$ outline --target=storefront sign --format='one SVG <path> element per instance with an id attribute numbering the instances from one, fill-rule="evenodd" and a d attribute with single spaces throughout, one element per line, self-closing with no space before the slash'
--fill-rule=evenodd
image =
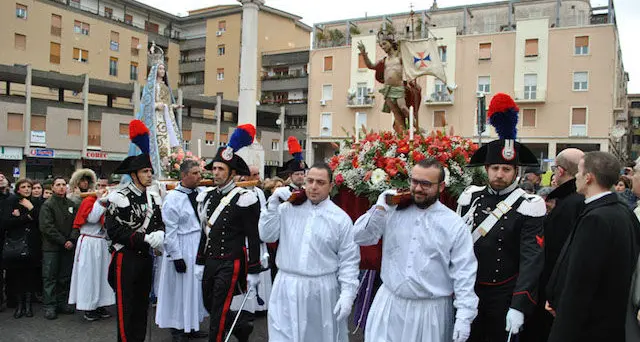
<path id="1" fill-rule="evenodd" d="M 23 150 L 22 148 L 14 147 L 0 147 L 0 159 L 9 160 L 22 160 L 23 158 Z"/>
<path id="2" fill-rule="evenodd" d="M 51 149 L 39 148 L 32 148 L 31 150 L 30 148 L 29 156 L 33 157 L 46 158 L 54 158 L 55 154 L 55 150 Z"/>
<path id="3" fill-rule="evenodd" d="M 103 160 L 120 161 L 124 160 L 127 156 L 127 154 L 123 153 L 108 152 L 96 151 L 87 151 L 84 155 L 84 159 L 95 160 Z"/>
<path id="4" fill-rule="evenodd" d="M 81 159 L 82 154 L 80 151 L 62 150 L 55 150 L 55 154 L 54 158 L 59 159 L 68 159 L 77 160 Z"/>
<path id="5" fill-rule="evenodd" d="M 31 131 L 31 135 L 30 142 L 36 144 L 45 144 L 46 142 L 46 132 L 44 131 Z"/>

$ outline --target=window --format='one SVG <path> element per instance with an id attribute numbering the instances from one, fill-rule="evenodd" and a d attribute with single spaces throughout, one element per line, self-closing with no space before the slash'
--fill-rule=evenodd
<path id="1" fill-rule="evenodd" d="M 36 131 L 45 132 L 46 130 L 46 116 L 32 115 L 31 120 L 31 128 L 30 126 L 31 131 Z"/>
<path id="2" fill-rule="evenodd" d="M 367 64 L 366 66 L 365 58 L 363 54 L 359 53 L 358 56 L 358 68 L 361 69 L 367 69 Z"/>
<path id="3" fill-rule="evenodd" d="M 439 46 L 438 49 L 438 51 L 441 62 L 446 63 L 447 59 L 447 47 L 445 46 Z"/>
<path id="4" fill-rule="evenodd" d="M 51 35 L 54 36 L 60 37 L 61 36 L 61 32 L 62 20 L 60 15 L 52 14 L 51 21 Z"/>
<path id="5" fill-rule="evenodd" d="M 222 56 L 225 55 L 226 49 L 225 50 L 225 45 L 223 44 L 219 45 L 218 46 L 218 56 Z"/>
<path id="6" fill-rule="evenodd" d="M 215 133 L 211 132 L 205 132 L 205 145 L 212 146 L 215 144 Z"/>
<path id="7" fill-rule="evenodd" d="M 90 29 L 90 25 L 87 23 L 81 22 L 76 20 L 75 22 L 74 20 L 74 32 L 77 33 L 84 35 L 89 35 Z"/>
<path id="8" fill-rule="evenodd" d="M 217 80 L 224 80 L 224 68 L 218 68 L 217 71 Z"/>
<path id="9" fill-rule="evenodd" d="M 117 76 L 118 72 L 118 59 L 114 57 L 110 57 L 109 68 L 109 75 L 112 76 Z"/>
<path id="10" fill-rule="evenodd" d="M 226 144 L 228 141 L 228 134 L 226 133 L 221 133 L 220 136 L 219 145 L 222 146 L 226 145 Z M 230 120 L 224 120 L 227 121 L 232 121 Z M 225 114 L 227 113 L 226 111 Z M 233 113 L 228 113 L 231 114 Z"/>
<path id="11" fill-rule="evenodd" d="M 322 113 L 321 116 L 321 125 L 320 136 L 324 137 L 328 137 L 332 136 L 332 114 L 330 113 Z"/>
<path id="12" fill-rule="evenodd" d="M 101 146 L 101 121 L 89 120 L 88 123 L 88 145 L 91 146 Z"/>
<path id="13" fill-rule="evenodd" d="M 356 124 L 357 124 L 356 128 L 356 132 L 358 132 L 359 133 L 362 129 L 364 125 L 365 129 L 367 126 L 367 113 L 357 112 L 356 115 Z"/>
<path id="14" fill-rule="evenodd" d="M 119 126 L 119 135 L 122 139 L 123 138 L 129 139 L 129 124 L 125 123 L 120 123 Z"/>
<path id="15" fill-rule="evenodd" d="M 55 64 L 60 64 L 60 44 L 52 42 L 50 42 L 50 63 Z"/>
<path id="16" fill-rule="evenodd" d="M 635 109 L 640 108 L 640 101 L 632 101 L 630 105 L 630 107 Z"/>
<path id="17" fill-rule="evenodd" d="M 113 9 L 108 7 L 104 7 L 104 16 L 108 18 L 112 18 L 113 13 Z"/>
<path id="18" fill-rule="evenodd" d="M 525 42 L 525 57 L 537 57 L 538 55 L 538 39 L 526 39 Z"/>
<path id="19" fill-rule="evenodd" d="M 114 31 L 111 31 L 110 36 L 110 49 L 113 51 L 119 51 L 119 33 Z"/>
<path id="20" fill-rule="evenodd" d="M 70 0 L 69 4 L 73 7 L 78 8 L 82 7 L 81 6 L 81 0 Z"/>
<path id="21" fill-rule="evenodd" d="M 525 74 L 524 77 L 524 99 L 531 100 L 535 100 L 537 97 L 537 74 Z"/>
<path id="22" fill-rule="evenodd" d="M 431 96 L 432 101 L 437 102 L 449 102 L 452 100 L 451 99 L 450 95 L 446 89 L 446 85 L 440 80 L 439 79 L 435 79 L 434 88 L 434 92 Z"/>
<path id="23" fill-rule="evenodd" d="M 536 109 L 523 109 L 522 111 L 523 115 L 522 126 L 525 127 L 535 127 L 536 125 Z"/>
<path id="24" fill-rule="evenodd" d="M 571 125 L 571 129 L 570 136 L 587 136 L 586 121 L 587 108 L 572 108 Z"/>
<path id="25" fill-rule="evenodd" d="M 479 59 L 482 60 L 490 60 L 491 58 L 491 50 L 492 44 L 490 43 L 480 43 L 479 46 Z"/>
<path id="26" fill-rule="evenodd" d="M 23 114 L 15 113 L 8 113 L 7 116 L 7 131 L 23 131 Z"/>
<path id="27" fill-rule="evenodd" d="M 332 71 L 333 67 L 333 56 L 325 56 L 324 59 L 323 71 Z"/>
<path id="28" fill-rule="evenodd" d="M 145 31 L 154 33 L 158 34 L 159 30 L 159 25 L 156 23 L 151 22 L 149 21 L 145 21 Z"/>
<path id="29" fill-rule="evenodd" d="M 218 32 L 226 32 L 226 21 L 224 20 L 222 20 L 218 22 Z"/>
<path id="30" fill-rule="evenodd" d="M 124 17 L 124 22 L 129 25 L 132 25 L 133 21 L 133 16 L 129 14 L 125 14 Z"/>
<path id="31" fill-rule="evenodd" d="M 332 100 L 332 85 L 328 84 L 330 85 L 323 85 L 322 90 L 322 100 L 329 101 L 327 100 Z"/>
<path id="32" fill-rule="evenodd" d="M 438 111 L 434 111 L 433 126 L 434 127 L 445 127 L 446 123 L 445 116 L 445 111 L 439 110 Z"/>
<path id="33" fill-rule="evenodd" d="M 360 82 L 362 83 L 357 83 L 357 86 L 356 101 L 358 105 L 362 105 L 366 103 L 365 102 L 368 94 L 367 82 Z"/>
<path id="34" fill-rule="evenodd" d="M 589 36 L 578 36 L 580 37 L 575 37 L 575 55 L 588 55 L 589 53 Z"/>
<path id="35" fill-rule="evenodd" d="M 191 138 L 191 130 L 182 130 L 183 149 L 186 150 L 191 150 L 190 148 L 192 136 Z"/>
<path id="36" fill-rule="evenodd" d="M 482 92 L 486 94 L 487 94 L 491 92 L 490 81 L 490 76 L 479 76 L 478 79 L 478 92 Z"/>
<path id="37" fill-rule="evenodd" d="M 588 90 L 588 72 L 574 72 L 573 75 L 573 90 L 576 91 L 584 91 Z"/>
<path id="38" fill-rule="evenodd" d="M 15 33 L 14 38 L 14 45 L 15 49 L 20 50 L 26 50 L 26 36 L 21 34 Z"/>
<path id="39" fill-rule="evenodd" d="M 131 40 L 131 55 L 134 56 L 138 56 L 139 54 L 139 45 L 140 47 L 139 39 L 135 37 L 132 37 Z"/>
<path id="40" fill-rule="evenodd" d="M 280 149 L 280 140 L 278 139 L 272 139 L 271 146 L 272 151 L 279 151 Z"/>
<path id="41" fill-rule="evenodd" d="M 88 52 L 87 50 L 83 50 L 78 48 L 74 48 L 73 51 L 73 59 L 78 61 L 81 62 L 87 63 L 88 61 Z"/>
<path id="42" fill-rule="evenodd" d="M 81 128 L 81 120 L 79 119 L 73 119 L 69 118 L 68 120 L 67 118 L 67 135 L 70 136 L 80 136 Z"/>
<path id="43" fill-rule="evenodd" d="M 16 4 L 16 17 L 19 18 L 23 19 L 27 19 L 27 7 L 28 6 L 17 3 Z"/>
<path id="44" fill-rule="evenodd" d="M 130 65 L 130 80 L 134 81 L 138 80 L 138 63 L 136 62 L 131 62 Z"/>

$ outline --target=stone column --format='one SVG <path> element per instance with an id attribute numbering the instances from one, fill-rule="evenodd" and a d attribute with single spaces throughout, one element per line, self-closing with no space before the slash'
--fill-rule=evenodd
<path id="1" fill-rule="evenodd" d="M 240 74 L 240 82 L 238 120 L 238 124 L 251 124 L 256 125 L 256 105 L 257 97 L 256 90 L 258 67 L 257 63 L 258 57 L 258 17 L 259 7 L 264 5 L 265 0 L 237 0 L 243 5 L 242 24 L 241 59 Z"/>

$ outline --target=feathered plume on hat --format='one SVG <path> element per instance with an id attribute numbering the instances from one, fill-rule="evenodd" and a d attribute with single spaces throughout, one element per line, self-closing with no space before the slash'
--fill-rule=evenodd
<path id="1" fill-rule="evenodd" d="M 504 93 L 497 93 L 491 100 L 487 116 L 488 116 L 490 124 L 495 127 L 497 133 L 500 139 L 508 139 L 512 140 L 516 139 L 517 133 L 516 124 L 517 126 L 518 118 L 519 108 L 511 97 Z"/>
<path id="2" fill-rule="evenodd" d="M 297 138 L 294 136 L 290 136 L 287 141 L 289 152 L 294 158 L 297 161 L 303 161 L 302 153 L 302 149 Z"/>
<path id="3" fill-rule="evenodd" d="M 253 142 L 255 137 L 256 131 L 255 127 L 251 124 L 245 124 L 237 127 L 232 134 L 226 147 L 221 156 L 226 160 L 231 160 L 234 153 L 244 147 L 251 145 Z"/>
<path id="4" fill-rule="evenodd" d="M 131 121 L 129 125 L 129 136 L 131 141 L 140 149 L 143 154 L 149 154 L 150 148 L 149 134 L 149 130 L 146 126 L 142 121 L 136 119 Z"/>

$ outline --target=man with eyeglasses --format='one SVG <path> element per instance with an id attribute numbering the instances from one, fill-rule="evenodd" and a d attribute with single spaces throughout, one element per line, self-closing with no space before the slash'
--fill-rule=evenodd
<path id="1" fill-rule="evenodd" d="M 309 341 L 336 342 L 349 342 L 347 322 L 358 287 L 358 280 L 360 256 L 359 249 L 353 238 L 353 225 L 349 216 L 328 197 L 332 187 L 332 172 L 328 165 L 319 162 L 311 167 L 306 177 L 305 188 L 306 200 L 293 203 L 289 201 L 291 193 L 288 187 L 278 187 L 268 201 L 267 209 L 262 212 L 259 223 L 260 238 L 266 242 L 280 241 L 278 254 L 276 261 L 279 269 L 269 301 L 268 320 L 268 333 L 270 342 Z"/>
<path id="2" fill-rule="evenodd" d="M 463 216 L 470 229 L 478 262 L 478 269 L 475 290 L 479 298 L 478 314 L 472 325 L 469 342 L 503 342 L 522 330 L 526 316 L 530 316 L 536 307 L 540 274 L 544 266 L 543 253 L 543 222 L 546 209 L 544 200 L 536 195 L 531 195 L 517 187 L 518 166 L 540 167 L 537 158 L 525 145 L 516 141 L 516 127 L 519 109 L 511 97 L 499 92 L 492 98 L 488 113 L 489 121 L 496 129 L 500 138 L 482 146 L 471 158 L 469 167 L 484 166 L 488 177 L 488 184 L 482 187 L 472 186 L 466 189 L 458 199 L 458 213 Z"/>
<path id="3" fill-rule="evenodd" d="M 553 321 L 553 316 L 545 310 L 545 303 L 547 299 L 545 288 L 561 251 L 569 234 L 574 227 L 580 214 L 584 207 L 584 196 L 576 192 L 576 181 L 575 176 L 578 171 L 578 164 L 584 155 L 580 149 L 570 148 L 562 151 L 555 157 L 555 164 L 551 166 L 558 186 L 547 197 L 547 201 L 555 201 L 555 206 L 544 219 L 544 267 L 540 279 L 540 295 L 535 311 L 522 334 L 521 341 L 526 342 L 547 341 Z"/>
<path id="4" fill-rule="evenodd" d="M 472 322 L 477 312 L 478 298 L 474 292 L 477 264 L 470 235 L 462 219 L 454 212 L 438 201 L 440 194 L 445 188 L 443 167 L 436 159 L 425 159 L 416 164 L 411 171 L 410 187 L 412 202 L 393 205 L 387 203 L 386 196 L 396 194 L 396 190 L 388 190 L 382 193 L 373 207 L 356 221 L 354 238 L 357 244 L 364 246 L 375 245 L 384 236 L 381 278 L 383 282 L 374 299 L 366 324 L 365 341 L 386 341 L 465 342 L 469 336 Z"/>

